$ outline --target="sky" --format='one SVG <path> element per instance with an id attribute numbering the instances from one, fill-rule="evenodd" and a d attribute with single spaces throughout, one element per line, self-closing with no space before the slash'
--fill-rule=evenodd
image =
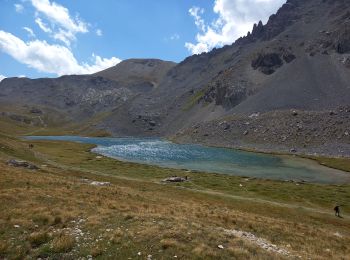
<path id="1" fill-rule="evenodd" d="M 54 77 L 70 74 L 87 74 L 97 72 L 117 64 L 123 60 L 131 58 L 156 58 L 178 62 L 190 55 L 209 51 L 214 48 L 233 43 L 239 37 L 245 35 L 252 30 L 253 24 L 261 20 L 266 23 L 270 15 L 276 12 L 287 0 L 73 0 L 0 0 L 0 81 L 7 77 Z"/>

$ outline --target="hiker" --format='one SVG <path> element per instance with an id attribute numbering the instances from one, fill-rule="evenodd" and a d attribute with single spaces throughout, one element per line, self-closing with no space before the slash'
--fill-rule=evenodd
<path id="1" fill-rule="evenodd" d="M 334 209 L 335 213 L 335 216 L 340 217 L 340 206 L 338 205 L 337 206 L 336 205 Z"/>

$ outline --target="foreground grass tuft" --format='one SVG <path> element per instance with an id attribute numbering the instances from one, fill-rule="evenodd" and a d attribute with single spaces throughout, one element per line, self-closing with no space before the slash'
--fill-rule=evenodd
<path id="1" fill-rule="evenodd" d="M 28 241 L 31 243 L 32 247 L 37 247 L 43 244 L 48 242 L 50 238 L 50 237 L 47 232 L 43 231 L 38 231 L 40 232 L 34 232 L 29 235 Z"/>
<path id="2" fill-rule="evenodd" d="M 52 251 L 55 253 L 66 253 L 73 249 L 73 248 L 75 245 L 75 238 L 70 235 L 67 234 L 63 234 L 58 237 L 55 237 L 52 242 Z"/>

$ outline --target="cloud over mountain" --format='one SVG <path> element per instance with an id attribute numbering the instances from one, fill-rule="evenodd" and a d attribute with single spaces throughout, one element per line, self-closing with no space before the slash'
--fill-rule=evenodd
<path id="1" fill-rule="evenodd" d="M 121 61 L 117 57 L 107 58 L 103 58 L 94 54 L 92 56 L 93 61 L 91 64 L 87 63 L 79 63 L 76 59 L 71 51 L 67 47 L 56 44 L 50 44 L 45 41 L 36 40 L 25 42 L 19 38 L 10 33 L 0 30 L 0 50 L 13 57 L 17 61 L 37 70 L 41 72 L 51 73 L 59 75 L 70 74 L 85 74 L 97 72 L 115 65 Z"/>
<path id="2" fill-rule="evenodd" d="M 287 0 L 216 0 L 214 4 L 213 10 L 219 17 L 208 25 L 202 17 L 204 10 L 199 7 L 192 7 L 189 11 L 190 15 L 194 17 L 195 23 L 199 31 L 196 36 L 196 41 L 193 43 L 189 42 L 185 43 L 185 47 L 193 54 L 196 54 L 209 51 L 215 47 L 220 47 L 224 45 L 233 43 L 238 38 L 246 34 L 252 29 L 254 23 L 257 23 L 260 19 L 265 23 L 268 19 L 269 15 L 276 12 L 277 10 Z"/>

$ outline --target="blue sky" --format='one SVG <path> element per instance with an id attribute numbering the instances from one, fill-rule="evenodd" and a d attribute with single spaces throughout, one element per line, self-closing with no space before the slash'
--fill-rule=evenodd
<path id="1" fill-rule="evenodd" d="M 216 47 L 231 43 L 239 36 L 246 33 L 252 27 L 253 23 L 261 19 L 265 22 L 270 14 L 274 13 L 284 0 L 170 0 L 97 0 L 0 0 L 0 77 L 25 76 L 34 78 L 39 77 L 52 77 L 65 74 L 82 74 L 95 72 L 114 65 L 122 60 L 132 58 L 157 58 L 179 62 L 189 55 L 204 52 Z"/>

